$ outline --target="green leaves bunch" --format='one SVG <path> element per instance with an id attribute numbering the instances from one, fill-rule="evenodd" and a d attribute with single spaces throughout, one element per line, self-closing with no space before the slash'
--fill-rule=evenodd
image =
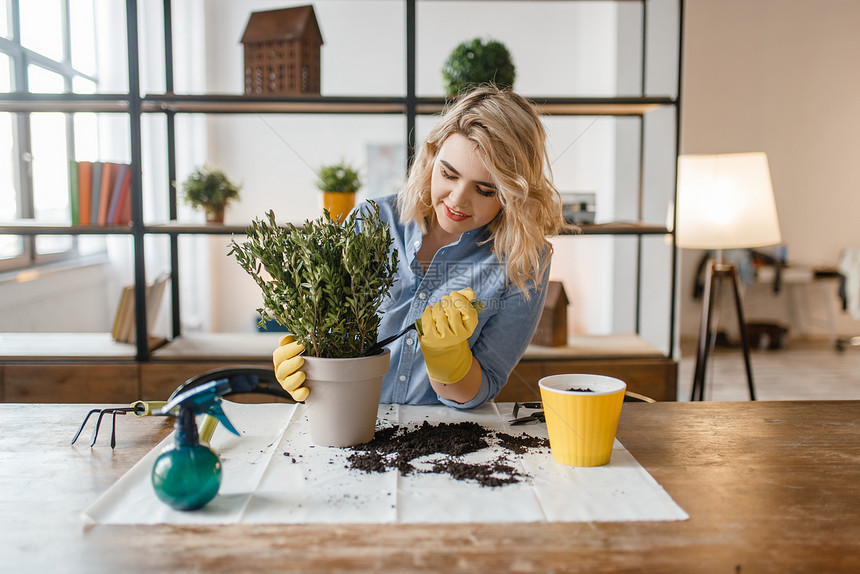
<path id="1" fill-rule="evenodd" d="M 185 201 L 193 207 L 201 207 L 207 211 L 217 207 L 228 204 L 231 200 L 238 199 L 240 187 L 231 181 L 229 177 L 221 170 L 207 165 L 195 169 L 192 173 L 183 183 L 182 189 Z"/>
<path id="2" fill-rule="evenodd" d="M 482 84 L 493 83 L 500 88 L 512 89 L 516 75 L 515 67 L 510 53 L 503 43 L 493 40 L 484 41 L 478 37 L 470 41 L 464 42 L 455 47 L 443 65 L 442 73 L 445 92 L 447 96 L 455 96 Z"/>
<path id="3" fill-rule="evenodd" d="M 343 161 L 337 164 L 325 166 L 320 169 L 317 186 L 321 191 L 328 192 L 353 193 L 358 191 L 361 187 L 359 172 L 346 162 Z"/>
<path id="4" fill-rule="evenodd" d="M 247 229 L 247 240 L 240 244 L 233 240 L 230 254 L 235 256 L 241 267 L 252 276 L 262 292 L 264 307 L 259 309 L 261 326 L 268 319 L 274 319 L 305 345 L 307 356 L 341 358 L 358 356 L 377 341 L 379 321 L 378 309 L 393 285 L 398 258 L 397 249 L 390 249 L 393 242 L 388 224 L 380 219 L 378 205 L 371 201 L 369 210 L 351 212 L 342 224 L 332 219 L 327 210 L 318 220 L 306 221 L 302 229 L 290 224 L 286 227 L 277 225 L 273 211 L 267 212 L 265 220 L 256 219 Z"/>

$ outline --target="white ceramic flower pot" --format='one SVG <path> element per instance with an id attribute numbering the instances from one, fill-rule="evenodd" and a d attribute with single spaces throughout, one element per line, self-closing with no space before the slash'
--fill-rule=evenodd
<path id="1" fill-rule="evenodd" d="M 370 441 L 374 435 L 383 375 L 389 370 L 390 351 L 384 348 L 381 353 L 369 357 L 347 358 L 328 358 L 306 357 L 302 369 L 306 375 L 306 384 L 311 392 L 306 400 L 312 441 L 317 446 L 346 447 Z"/>

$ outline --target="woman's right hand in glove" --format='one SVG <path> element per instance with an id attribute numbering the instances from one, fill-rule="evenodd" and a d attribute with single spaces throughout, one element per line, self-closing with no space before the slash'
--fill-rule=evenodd
<path id="1" fill-rule="evenodd" d="M 278 347 L 273 353 L 273 361 L 276 378 L 281 385 L 292 397 L 297 402 L 304 402 L 309 394 L 309 389 L 303 385 L 305 378 L 305 373 L 300 369 L 305 361 L 300 354 L 306 347 L 294 339 L 294 335 L 285 335 L 280 338 Z"/>

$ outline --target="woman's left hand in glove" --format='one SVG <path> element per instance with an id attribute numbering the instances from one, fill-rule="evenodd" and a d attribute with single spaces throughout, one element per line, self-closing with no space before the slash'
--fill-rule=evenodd
<path id="1" fill-rule="evenodd" d="M 446 384 L 456 383 L 468 373 L 473 359 L 468 343 L 468 339 L 474 331 L 478 323 L 478 311 L 470 304 L 475 298 L 475 293 L 470 287 L 459 291 L 453 291 L 433 305 L 428 305 L 422 314 L 421 321 L 423 333 L 418 337 L 425 360 L 427 372 L 431 379 Z"/>

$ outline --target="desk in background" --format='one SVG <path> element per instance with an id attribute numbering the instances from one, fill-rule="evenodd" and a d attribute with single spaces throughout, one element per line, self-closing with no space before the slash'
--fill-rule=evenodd
<path id="1" fill-rule="evenodd" d="M 789 326 L 798 326 L 801 335 L 806 336 L 810 334 L 809 327 L 820 326 L 826 329 L 831 342 L 835 345 L 837 340 L 834 309 L 837 299 L 838 286 L 841 276 L 837 268 L 827 267 L 788 266 L 778 269 L 773 266 L 759 266 L 755 273 L 755 282 L 762 289 L 768 288 L 772 291 L 785 291 L 785 315 Z M 811 310 L 813 296 L 810 292 L 812 288 L 817 288 L 824 314 L 824 318 L 818 318 Z M 754 321 L 754 308 L 747 307 L 748 322 Z"/>

